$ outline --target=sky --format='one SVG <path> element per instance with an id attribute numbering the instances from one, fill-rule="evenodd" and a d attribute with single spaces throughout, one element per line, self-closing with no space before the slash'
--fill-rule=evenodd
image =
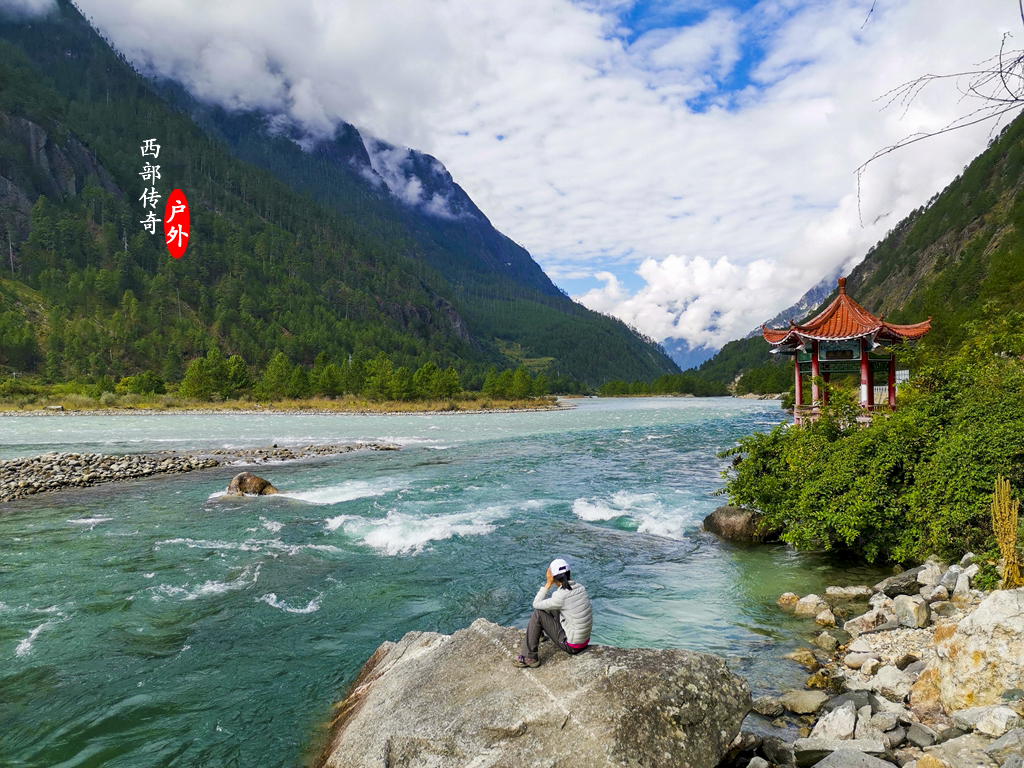
<path id="1" fill-rule="evenodd" d="M 905 147 L 870 163 L 858 181 L 856 170 L 877 152 L 916 132 L 937 130 L 974 109 L 951 80 L 931 85 L 910 101 L 891 102 L 891 90 L 919 76 L 970 70 L 997 53 L 1005 32 L 1011 47 L 1024 47 L 1024 29 L 1015 0 L 404 0 L 76 0 L 90 21 L 144 73 L 177 78 L 198 98 L 238 109 L 260 108 L 289 115 L 314 135 L 329 135 L 340 120 L 372 136 L 437 156 L 497 228 L 528 249 L 556 284 L 591 308 L 619 317 L 656 340 L 684 339 L 692 346 L 718 347 L 780 312 L 826 275 L 849 271 L 898 221 L 947 185 L 992 138 L 993 124 L 959 130 Z M 44 7 L 53 0 L 4 0 L 28 8 Z"/>

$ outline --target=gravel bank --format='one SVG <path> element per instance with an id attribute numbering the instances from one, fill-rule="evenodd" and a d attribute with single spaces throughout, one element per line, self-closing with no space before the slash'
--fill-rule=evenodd
<path id="1" fill-rule="evenodd" d="M 168 451 L 152 454 L 122 455 L 59 453 L 55 452 L 33 457 L 0 461 L 0 502 L 10 501 L 39 493 L 127 480 L 161 474 L 175 474 L 224 465 L 247 465 L 278 461 L 289 461 L 340 454 L 358 450 L 399 450 L 397 445 L 382 443 L 355 443 L 351 444 L 311 445 L 294 448 L 262 448 L 184 452 Z"/>

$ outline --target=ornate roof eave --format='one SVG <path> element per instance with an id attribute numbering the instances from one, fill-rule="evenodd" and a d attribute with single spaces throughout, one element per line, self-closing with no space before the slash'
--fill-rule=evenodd
<path id="1" fill-rule="evenodd" d="M 773 351 L 794 354 L 799 348 L 806 351 L 811 342 L 847 342 L 862 338 L 867 339 L 873 349 L 896 343 L 913 342 L 923 337 L 930 330 L 931 318 L 921 323 L 903 325 L 888 323 L 883 317 L 875 317 L 846 294 L 846 278 L 839 278 L 839 295 L 821 312 L 806 323 L 798 325 L 791 319 L 789 329 L 770 329 L 762 324 L 762 336 L 774 347 Z"/>

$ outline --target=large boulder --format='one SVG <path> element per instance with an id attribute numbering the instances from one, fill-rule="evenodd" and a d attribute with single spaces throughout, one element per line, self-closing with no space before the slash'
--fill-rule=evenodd
<path id="1" fill-rule="evenodd" d="M 337 707 L 321 765 L 333 768 L 401 766 L 443 768 L 473 764 L 514 768 L 541 765 L 563 768 L 586 766 L 628 766 L 713 768 L 726 753 L 751 705 L 750 688 L 716 656 L 680 650 L 625 649 L 593 645 L 580 655 L 570 656 L 547 644 L 541 645 L 541 667 L 517 670 L 510 662 L 518 653 L 523 632 L 478 619 L 468 628 L 449 635 L 412 631 L 397 643 L 383 643 L 365 665 L 350 693 Z"/>
<path id="2" fill-rule="evenodd" d="M 901 594 L 912 595 L 916 594 L 920 591 L 921 585 L 918 581 L 917 575 L 925 571 L 926 566 L 918 566 L 890 577 L 875 585 L 875 590 L 882 593 L 891 598 Z"/>
<path id="3" fill-rule="evenodd" d="M 243 472 L 235 476 L 231 481 L 226 491 L 227 495 L 260 495 L 277 494 L 278 490 L 268 481 L 258 476 L 248 472 Z"/>
<path id="4" fill-rule="evenodd" d="M 998 704 L 1003 691 L 1019 686 L 1024 677 L 1024 588 L 995 591 L 981 602 L 975 611 L 957 625 L 955 631 L 937 631 L 936 636 L 936 667 L 941 701 L 947 712 L 981 706 Z"/>
<path id="5" fill-rule="evenodd" d="M 765 527 L 762 515 L 754 511 L 731 506 L 723 506 L 718 508 L 704 519 L 703 524 L 705 531 L 715 534 L 727 540 L 745 542 L 754 542 L 758 543 L 776 539 L 778 532 Z"/>

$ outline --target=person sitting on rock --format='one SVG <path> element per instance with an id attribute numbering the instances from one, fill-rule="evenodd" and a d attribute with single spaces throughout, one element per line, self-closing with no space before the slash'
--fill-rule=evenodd
<path id="1" fill-rule="evenodd" d="M 584 586 L 572 580 L 568 563 L 564 559 L 558 558 L 551 562 L 546 574 L 547 578 L 546 584 L 539 589 L 533 601 L 534 610 L 529 622 L 523 642 L 521 654 L 513 663 L 517 667 L 537 667 L 541 664 L 537 655 L 542 633 L 550 638 L 557 646 L 571 655 L 582 652 L 589 644 L 593 621 L 590 599 Z M 548 598 L 548 591 L 557 584 L 559 588 Z"/>

